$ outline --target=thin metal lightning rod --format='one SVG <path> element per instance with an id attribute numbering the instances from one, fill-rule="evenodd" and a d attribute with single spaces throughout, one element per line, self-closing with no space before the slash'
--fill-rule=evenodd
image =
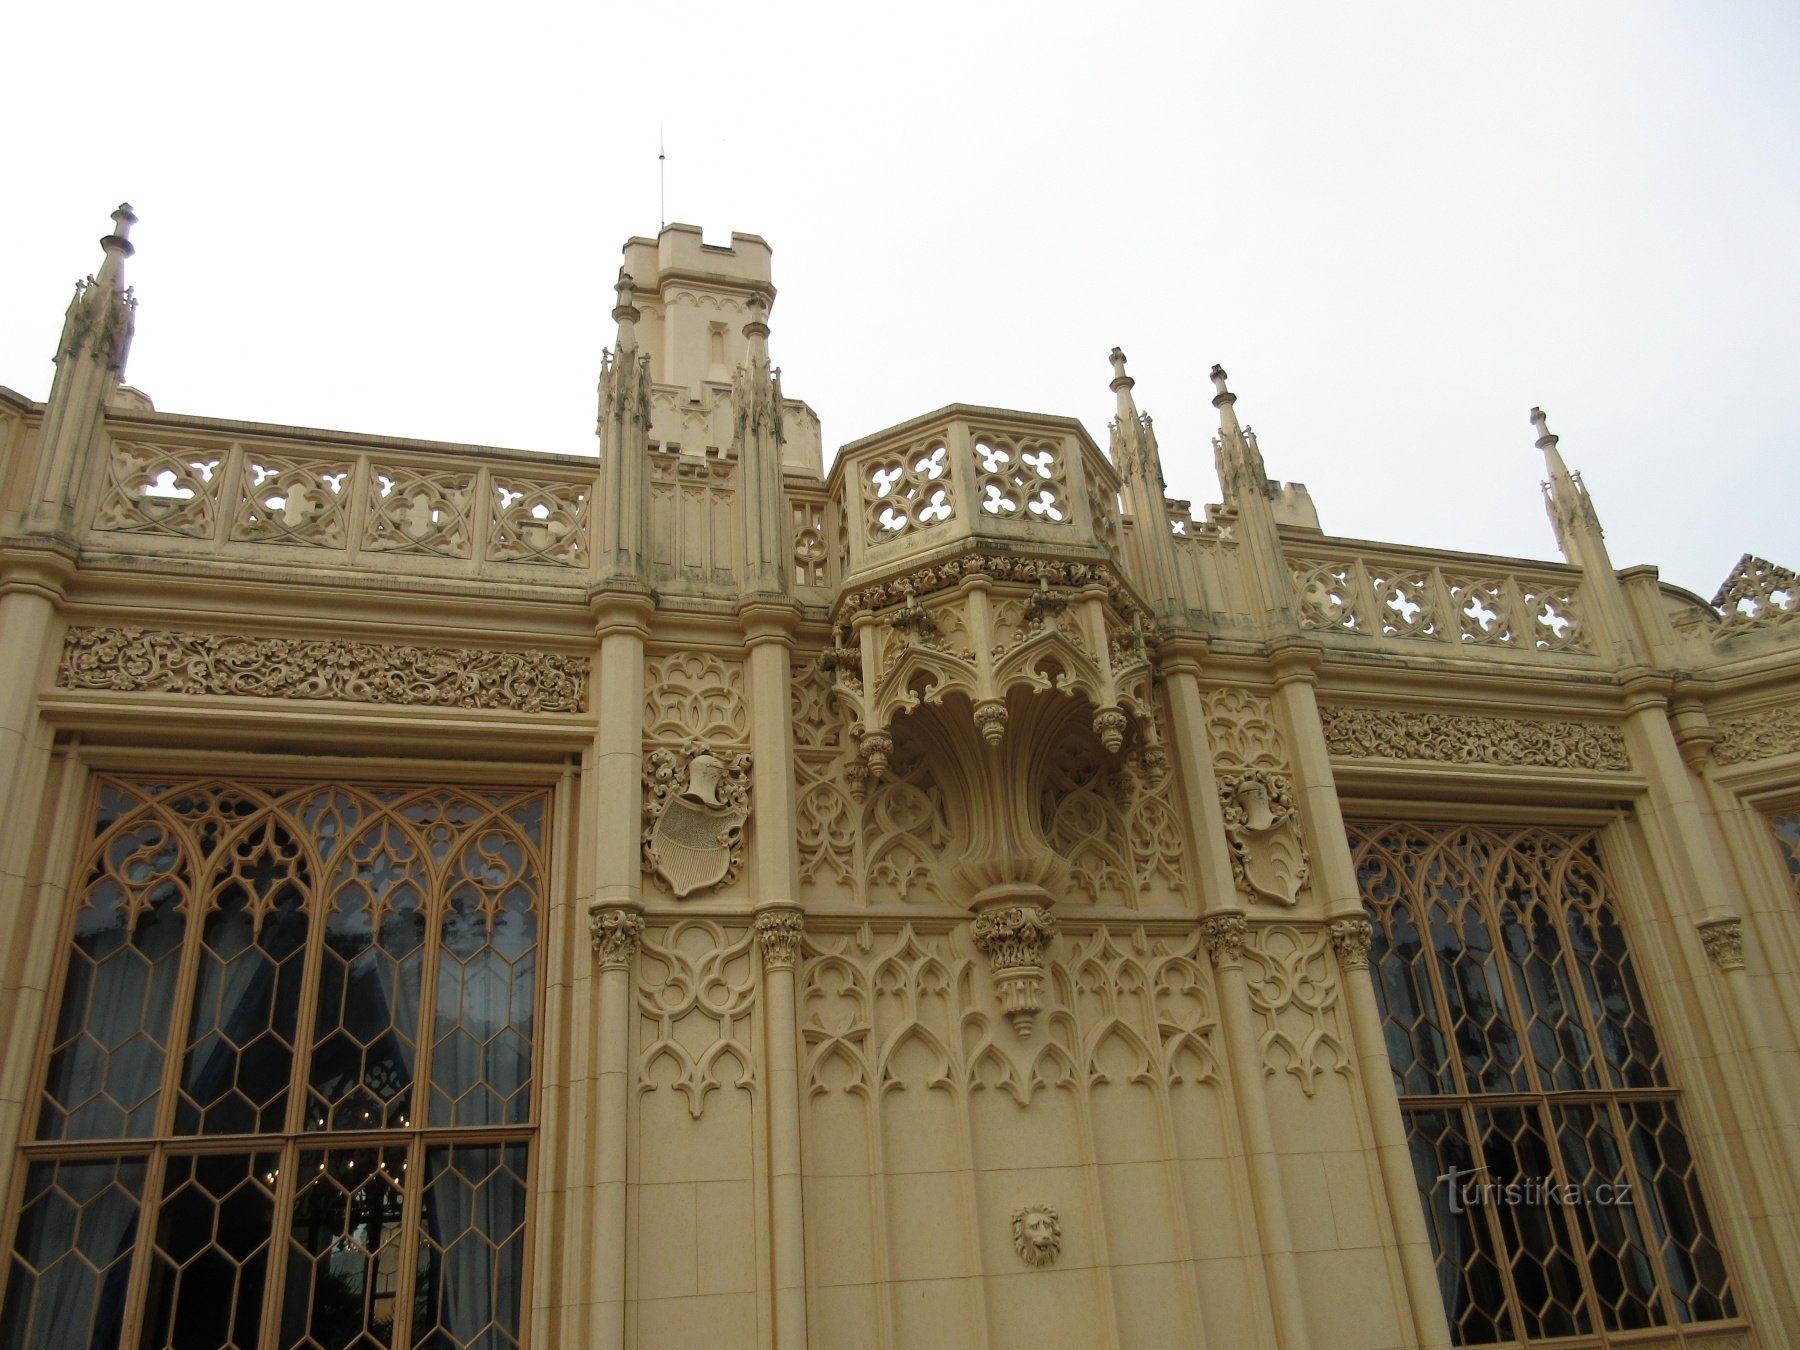
<path id="1" fill-rule="evenodd" d="M 662 124 L 659 123 L 659 232 L 666 227 L 666 157 Z"/>

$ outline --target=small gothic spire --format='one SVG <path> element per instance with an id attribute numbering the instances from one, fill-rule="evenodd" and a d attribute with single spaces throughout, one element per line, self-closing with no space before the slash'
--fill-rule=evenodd
<path id="1" fill-rule="evenodd" d="M 617 301 L 612 316 L 618 324 L 617 349 L 621 352 L 636 347 L 635 324 L 641 315 L 634 302 L 634 280 L 630 273 L 621 268 L 615 286 Z"/>
<path id="2" fill-rule="evenodd" d="M 1108 387 L 1115 393 L 1117 401 L 1117 416 L 1121 419 L 1136 418 L 1138 414 L 1131 391 L 1136 381 L 1126 373 L 1126 357 L 1121 348 L 1115 346 L 1111 351 L 1109 359 L 1114 369 L 1114 377 Z"/>
<path id="3" fill-rule="evenodd" d="M 751 296 L 746 305 L 750 318 L 741 331 L 749 343 L 749 352 L 752 365 L 768 366 L 769 358 L 767 340 L 770 330 L 767 323 L 768 305 L 764 297 L 759 294 Z"/>

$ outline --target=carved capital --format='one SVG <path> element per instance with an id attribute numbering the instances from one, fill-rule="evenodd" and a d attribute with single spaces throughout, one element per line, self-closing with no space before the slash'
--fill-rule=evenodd
<path id="1" fill-rule="evenodd" d="M 757 913 L 754 922 L 754 931 L 757 942 L 761 949 L 766 971 L 794 970 L 804 930 L 804 920 L 801 911 L 783 908 Z"/>
<path id="2" fill-rule="evenodd" d="M 1236 962 L 1240 958 L 1248 927 L 1246 917 L 1236 914 L 1215 914 L 1202 918 L 1199 925 L 1202 940 L 1215 963 Z"/>
<path id="3" fill-rule="evenodd" d="M 1742 927 L 1740 918 L 1732 917 L 1698 924 L 1698 931 L 1708 956 L 1722 972 L 1744 969 Z"/>
<path id="4" fill-rule="evenodd" d="M 1056 918 L 1046 910 L 1036 905 L 1014 905 L 989 910 L 977 915 L 972 926 L 972 935 L 976 946 L 989 960 L 991 969 L 997 972 L 1011 967 L 1040 965 L 1043 952 L 1055 932 Z"/>
<path id="5" fill-rule="evenodd" d="M 638 952 L 644 927 L 642 916 L 626 908 L 596 906 L 590 910 L 590 931 L 596 959 L 600 969 L 629 969 Z"/>
<path id="6" fill-rule="evenodd" d="M 1369 967 L 1373 935 L 1371 922 L 1365 916 L 1352 916 L 1335 920 L 1329 926 L 1330 938 L 1341 967 L 1345 970 L 1363 970 Z"/>

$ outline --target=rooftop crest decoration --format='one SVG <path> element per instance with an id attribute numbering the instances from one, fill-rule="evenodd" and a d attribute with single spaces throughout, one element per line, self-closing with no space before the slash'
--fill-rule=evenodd
<path id="1" fill-rule="evenodd" d="M 1734 632 L 1780 625 L 1800 619 L 1800 576 L 1791 570 L 1747 553 L 1741 558 L 1710 603 L 1722 613 L 1721 631 Z"/>

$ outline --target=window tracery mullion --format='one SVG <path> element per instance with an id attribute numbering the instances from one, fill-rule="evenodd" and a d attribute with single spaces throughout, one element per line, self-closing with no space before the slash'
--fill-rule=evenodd
<path id="1" fill-rule="evenodd" d="M 1449 996 L 1450 975 L 1432 934 L 1432 909 L 1441 903 L 1440 897 L 1431 895 L 1424 881 L 1434 860 L 1441 856 L 1448 857 L 1448 851 L 1440 839 L 1436 839 L 1418 858 L 1419 877 L 1415 887 L 1416 902 L 1421 911 L 1421 936 L 1425 945 L 1426 966 L 1445 1032 L 1447 1057 L 1451 1067 L 1451 1079 L 1457 1096 L 1471 1096 L 1478 1090 L 1470 1085 L 1466 1059 L 1458 1040 L 1459 1023 L 1467 1021 L 1467 1017 L 1457 1018 L 1454 1010 L 1462 1002 L 1452 1003 Z M 1446 906 L 1453 921 L 1458 917 Z"/>
<path id="2" fill-rule="evenodd" d="M 1524 1066 L 1526 1082 L 1531 1094 L 1542 1094 L 1555 1089 L 1543 1082 L 1530 1032 L 1535 1020 L 1535 1010 L 1523 1008 L 1514 980 L 1509 978 L 1514 964 L 1505 942 L 1505 926 L 1500 899 L 1500 874 L 1509 860 L 1517 861 L 1517 840 L 1508 841 L 1480 832 L 1491 851 L 1484 863 L 1473 899 L 1493 946 L 1495 967 L 1507 1013 L 1520 1047 L 1520 1062 Z M 1526 913 L 1520 916 L 1522 924 L 1530 918 Z"/>

